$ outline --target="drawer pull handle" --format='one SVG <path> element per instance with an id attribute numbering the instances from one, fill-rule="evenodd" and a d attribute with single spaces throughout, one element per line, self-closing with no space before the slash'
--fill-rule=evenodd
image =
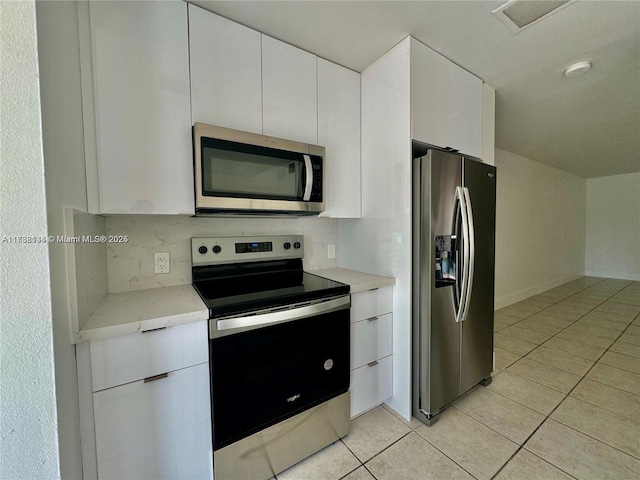
<path id="1" fill-rule="evenodd" d="M 161 330 L 164 330 L 168 327 L 160 327 L 158 328 L 145 330 L 141 331 L 142 334 Z"/>
<path id="2" fill-rule="evenodd" d="M 370 321 L 373 321 L 378 320 L 378 317 L 376 316 L 372 317 L 371 317 L 366 320 Z"/>
<path id="3" fill-rule="evenodd" d="M 374 291 L 380 289 L 377 287 L 375 288 L 369 289 L 369 291 Z"/>
<path id="4" fill-rule="evenodd" d="M 168 377 L 168 373 L 165 373 L 154 376 L 148 377 L 144 379 L 144 383 L 148 383 L 166 378 Z"/>
<path id="5" fill-rule="evenodd" d="M 379 364 L 378 363 L 377 361 L 376 361 L 374 361 L 367 364 L 368 367 L 373 367 Z"/>

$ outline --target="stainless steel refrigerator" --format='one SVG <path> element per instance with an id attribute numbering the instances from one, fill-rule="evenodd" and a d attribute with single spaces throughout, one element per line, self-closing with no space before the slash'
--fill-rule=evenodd
<path id="1" fill-rule="evenodd" d="M 412 288 L 413 384 L 413 415 L 428 425 L 436 421 L 439 412 L 479 383 L 490 384 L 493 360 L 496 167 L 460 155 L 414 145 L 413 178 L 413 284 Z"/>

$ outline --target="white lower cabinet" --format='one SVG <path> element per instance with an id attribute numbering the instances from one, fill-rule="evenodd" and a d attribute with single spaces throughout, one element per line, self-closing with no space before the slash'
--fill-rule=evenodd
<path id="1" fill-rule="evenodd" d="M 351 418 L 373 408 L 393 395 L 392 369 L 392 286 L 352 294 L 351 325 L 351 381 L 350 385 L 351 395 Z"/>
<path id="2" fill-rule="evenodd" d="M 391 286 L 388 286 L 352 294 L 351 321 L 353 322 L 392 312 L 393 295 Z"/>
<path id="3" fill-rule="evenodd" d="M 141 380 L 100 391 L 93 394 L 97 453 L 98 479 L 213 479 L 209 378 L 209 364 L 205 363 L 167 373 L 166 377 L 153 380 Z"/>
<path id="4" fill-rule="evenodd" d="M 372 318 L 355 322 L 351 324 L 351 337 L 354 341 L 351 342 L 351 370 L 355 369 L 381 358 L 388 356 L 392 353 L 392 313 L 380 316 L 372 317 Z"/>
<path id="5" fill-rule="evenodd" d="M 213 479 L 213 465 L 207 320 L 92 341 L 78 359 L 85 362 L 84 374 L 79 375 L 80 398 L 85 415 L 80 422 L 89 427 L 84 431 L 83 452 L 86 456 L 84 478 L 113 479 Z"/>
<path id="6" fill-rule="evenodd" d="M 386 357 L 359 368 L 351 372 L 351 416 L 352 418 L 382 403 L 383 401 L 392 396 L 392 354 Z"/>

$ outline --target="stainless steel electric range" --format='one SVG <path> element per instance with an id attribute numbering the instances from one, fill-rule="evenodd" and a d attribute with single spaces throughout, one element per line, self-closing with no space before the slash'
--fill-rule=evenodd
<path id="1" fill-rule="evenodd" d="M 209 309 L 209 338 L 214 471 L 216 480 L 239 479 L 267 479 L 350 433 L 349 367 L 350 337 L 350 286 L 304 272 L 302 266 L 303 236 L 192 238 L 193 285 Z"/>

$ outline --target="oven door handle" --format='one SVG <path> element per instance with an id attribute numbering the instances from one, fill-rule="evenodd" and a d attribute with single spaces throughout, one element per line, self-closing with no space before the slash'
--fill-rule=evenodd
<path id="1" fill-rule="evenodd" d="M 320 301 L 310 304 L 307 303 L 303 306 L 290 308 L 285 310 L 268 311 L 261 313 L 245 316 L 230 317 L 219 319 L 210 319 L 209 332 L 210 339 L 217 338 L 228 335 L 272 325 L 333 312 L 350 307 L 350 295 L 346 295 L 329 300 Z"/>

